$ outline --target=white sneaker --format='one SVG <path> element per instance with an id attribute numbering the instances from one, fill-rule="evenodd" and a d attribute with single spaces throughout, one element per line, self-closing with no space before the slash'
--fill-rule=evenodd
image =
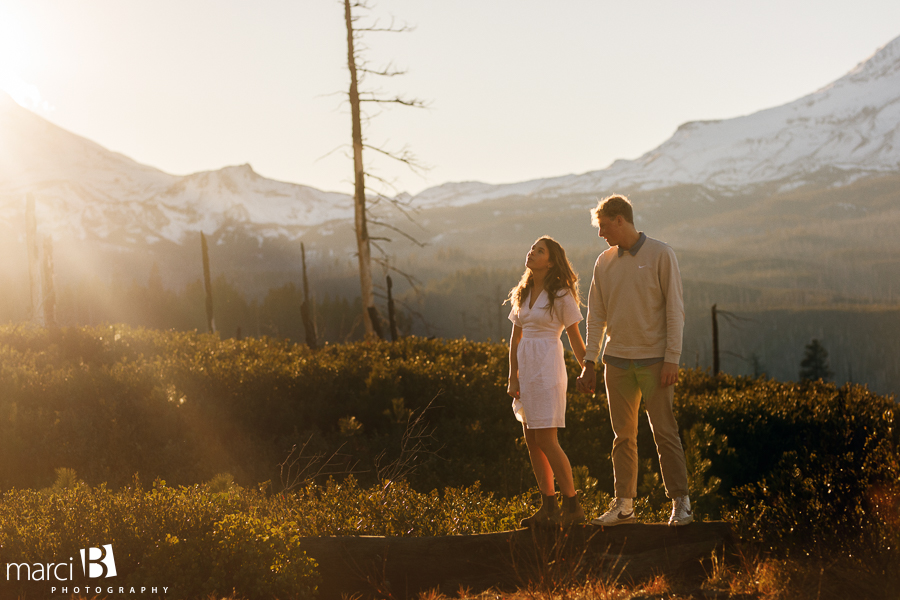
<path id="1" fill-rule="evenodd" d="M 691 523 L 693 520 L 689 496 L 686 495 L 672 499 L 673 508 L 671 516 L 668 523 L 669 526 L 682 526 Z"/>
<path id="2" fill-rule="evenodd" d="M 633 499 L 615 498 L 609 505 L 609 510 L 599 517 L 592 520 L 591 524 L 600 526 L 612 526 L 634 522 L 635 518 L 633 506 Z"/>

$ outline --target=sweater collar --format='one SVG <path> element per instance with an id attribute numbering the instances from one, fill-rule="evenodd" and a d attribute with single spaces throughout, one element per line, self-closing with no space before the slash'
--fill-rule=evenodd
<path id="1" fill-rule="evenodd" d="M 639 239 L 627 252 L 633 256 L 635 256 L 642 246 L 648 237 L 642 232 L 640 232 Z M 622 257 L 625 253 L 627 251 L 617 246 L 618 257 Z"/>

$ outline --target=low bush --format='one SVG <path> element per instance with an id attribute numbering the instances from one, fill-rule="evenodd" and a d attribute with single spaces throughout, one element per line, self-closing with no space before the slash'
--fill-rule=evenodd
<path id="1" fill-rule="evenodd" d="M 719 436 L 719 445 L 706 445 L 703 454 L 710 460 L 709 475 L 721 480 L 722 498 L 715 514 L 732 514 L 746 535 L 775 547 L 798 543 L 803 547 L 826 545 L 831 548 L 858 548 L 861 540 L 874 549 L 896 547 L 900 530 L 900 411 L 894 399 L 879 396 L 858 385 L 837 386 L 821 382 L 785 383 L 764 379 L 734 378 L 722 375 L 714 379 L 694 371 L 683 371 L 677 396 L 679 423 L 683 429 L 703 424 Z"/>
<path id="2" fill-rule="evenodd" d="M 191 484 L 227 470 L 244 486 L 271 479 L 279 483 L 279 465 L 295 446 L 306 444 L 310 453 L 329 453 L 341 445 L 345 468 L 371 484 L 380 478 L 380 468 L 396 460 L 409 417 L 427 411 L 430 434 L 416 460 L 431 460 L 411 477 L 419 489 L 470 484 L 474 476 L 492 490 L 515 494 L 531 485 L 529 467 L 516 444 L 521 429 L 510 416 L 505 394 L 506 349 L 495 344 L 409 338 L 398 341 L 327 346 L 314 354 L 305 347 L 267 339 L 224 340 L 205 334 L 135 330 L 119 327 L 47 330 L 0 327 L 0 488 L 48 486 L 57 467 L 73 468 L 90 484 L 126 485 L 137 471 L 147 485 L 157 477 L 179 484 Z"/>
<path id="3" fill-rule="evenodd" d="M 267 480 L 271 491 L 295 490 L 302 497 L 313 483 L 318 501 L 351 493 L 360 508 L 340 513 L 306 505 L 311 514 L 332 514 L 329 518 L 294 514 L 284 518 L 306 523 L 309 531 L 373 532 L 474 531 L 473 527 L 507 527 L 526 510 L 535 486 L 519 425 L 512 416 L 505 390 L 507 348 L 500 344 L 407 337 L 396 342 L 361 342 L 312 350 L 270 339 L 220 340 L 214 335 L 107 327 L 52 330 L 2 327 L 0 331 L 0 488 L 46 488 L 60 468 L 72 469 L 93 489 L 133 487 L 134 473 L 145 487 L 158 478 L 186 487 L 230 471 L 234 480 L 218 479 L 217 489 L 229 490 L 235 482 L 249 488 Z M 695 511 L 699 518 L 732 518 L 747 537 L 774 546 L 889 547 L 900 518 L 900 433 L 897 402 L 854 385 L 840 387 L 820 382 L 793 383 L 718 375 L 684 368 L 676 388 L 675 409 L 684 442 Z M 613 439 L 604 395 L 568 394 L 567 427 L 560 435 L 591 510 L 599 510 L 613 488 L 610 452 Z M 650 426 L 642 416 L 639 427 L 640 509 L 648 517 L 663 518 L 667 507 Z M 435 524 L 431 507 L 437 500 L 475 507 L 479 497 L 510 498 L 494 516 L 459 516 L 459 530 Z M 394 482 L 385 489 L 402 518 L 380 511 L 381 496 L 365 499 L 357 490 L 378 490 L 385 478 Z M 262 525 L 254 524 L 234 536 L 260 535 Z M 578 365 L 568 356 L 569 377 L 575 378 Z"/>
<path id="4" fill-rule="evenodd" d="M 74 581 L 54 581 L 55 585 L 70 588 L 98 583 L 83 576 L 79 555 L 81 549 L 111 544 L 117 573 L 114 588 L 170 588 L 167 597 L 198 598 L 233 592 L 247 598 L 313 598 L 318 582 L 315 562 L 301 550 L 296 523 L 275 518 L 255 504 L 263 498 L 255 494 L 211 492 L 203 486 L 172 488 L 160 480 L 149 491 L 137 486 L 114 492 L 102 485 L 95 488 L 83 485 L 68 489 L 43 491 L 11 490 L 0 496 L 0 564 L 74 562 Z M 21 583 L 17 591 L 21 595 L 43 597 L 49 593 L 49 584 Z M 49 581 L 48 576 L 31 579 Z"/>

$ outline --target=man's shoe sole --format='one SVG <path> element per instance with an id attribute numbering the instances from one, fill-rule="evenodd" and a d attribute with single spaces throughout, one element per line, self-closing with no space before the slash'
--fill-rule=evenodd
<path id="1" fill-rule="evenodd" d="M 614 521 L 608 522 L 602 521 L 598 518 L 592 520 L 591 523 L 593 525 L 606 527 L 607 526 L 614 526 L 622 524 L 627 524 L 635 522 L 635 518 L 633 514 L 630 516 L 625 518 L 621 518 Z"/>
<path id="2" fill-rule="evenodd" d="M 687 525 L 693 522 L 693 516 L 689 516 L 689 517 L 680 521 L 670 520 L 668 524 L 670 526 L 676 527 L 681 526 Z"/>

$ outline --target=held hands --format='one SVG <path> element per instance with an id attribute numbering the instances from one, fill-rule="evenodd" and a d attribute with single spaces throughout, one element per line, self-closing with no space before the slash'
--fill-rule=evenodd
<path id="1" fill-rule="evenodd" d="M 596 380 L 596 375 L 593 363 L 585 363 L 580 376 L 576 380 L 576 389 L 580 392 L 588 394 L 592 394 L 595 392 Z"/>
<path id="2" fill-rule="evenodd" d="M 520 391 L 519 382 L 517 377 L 510 377 L 509 381 L 507 393 L 510 397 L 517 399 L 520 397 Z"/>
<path id="3" fill-rule="evenodd" d="M 576 380 L 576 389 L 580 392 L 592 395 L 595 391 L 596 381 L 596 376 L 593 363 L 586 363 L 581 374 Z M 676 383 L 678 376 L 678 365 L 674 363 L 665 362 L 660 372 L 660 386 L 667 387 Z"/>

